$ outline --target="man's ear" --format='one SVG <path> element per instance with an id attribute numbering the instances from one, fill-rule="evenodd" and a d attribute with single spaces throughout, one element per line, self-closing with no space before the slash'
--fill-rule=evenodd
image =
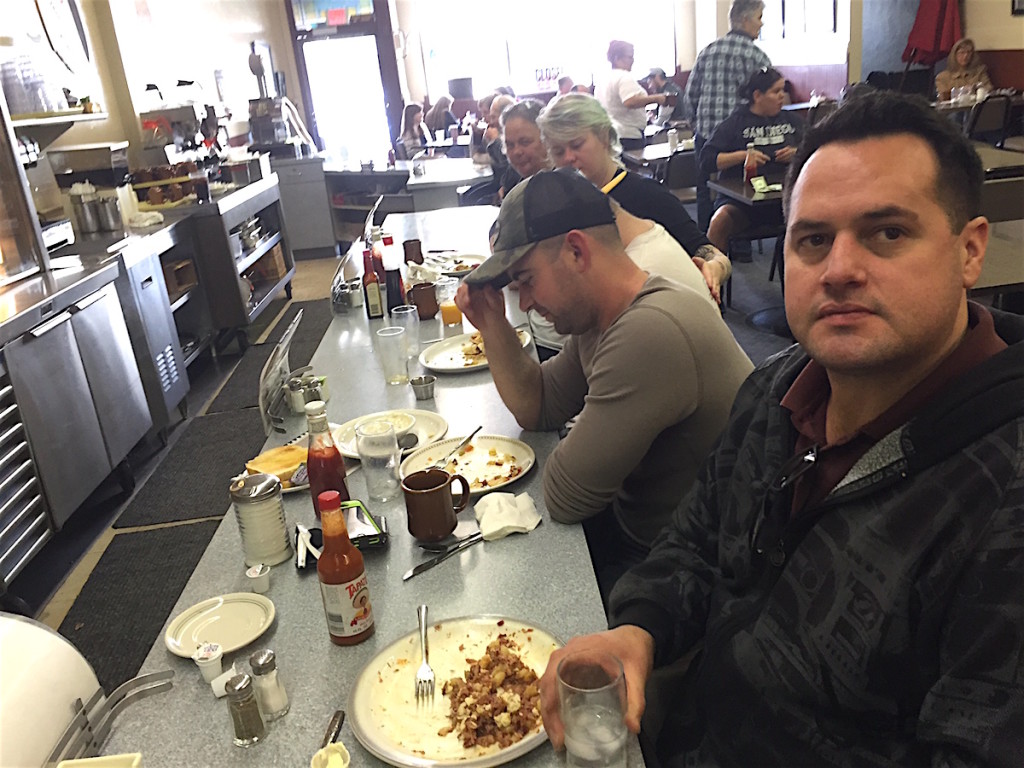
<path id="1" fill-rule="evenodd" d="M 961 232 L 958 241 L 959 256 L 961 260 L 963 287 L 968 290 L 975 285 L 980 276 L 989 237 L 989 224 L 986 218 L 980 216 L 969 221 Z"/>
<path id="2" fill-rule="evenodd" d="M 592 250 L 592 243 L 588 237 L 580 230 L 572 230 L 566 235 L 563 246 L 572 254 L 572 263 L 575 270 L 581 274 L 589 270 L 591 265 L 593 255 Z"/>

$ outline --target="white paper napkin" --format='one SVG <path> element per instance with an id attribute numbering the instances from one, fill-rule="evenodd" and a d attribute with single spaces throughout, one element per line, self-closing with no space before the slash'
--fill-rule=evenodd
<path id="1" fill-rule="evenodd" d="M 511 533 L 529 533 L 542 521 L 528 492 L 517 495 L 509 493 L 489 493 L 474 505 L 474 512 L 485 541 L 490 541 L 505 537 Z"/>

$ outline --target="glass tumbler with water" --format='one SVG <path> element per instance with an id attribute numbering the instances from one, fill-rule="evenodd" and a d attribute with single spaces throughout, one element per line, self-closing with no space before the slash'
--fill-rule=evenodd
<path id="1" fill-rule="evenodd" d="M 624 720 L 626 701 L 625 678 L 620 660 L 611 654 L 595 651 L 584 651 L 568 655 L 558 664 L 557 677 L 561 719 L 563 723 L 568 766 L 575 768 L 626 768 L 626 754 L 627 730 Z"/>
<path id="2" fill-rule="evenodd" d="M 369 497 L 372 501 L 385 502 L 399 495 L 399 476 L 400 452 L 393 425 L 385 420 L 372 420 L 359 425 L 355 428 L 357 453 L 360 459 Z"/>

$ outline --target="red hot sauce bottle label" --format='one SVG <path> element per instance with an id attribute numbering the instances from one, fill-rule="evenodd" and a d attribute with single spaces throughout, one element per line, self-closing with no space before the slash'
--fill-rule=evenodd
<path id="1" fill-rule="evenodd" d="M 339 637 L 346 637 L 358 635 L 367 630 L 373 625 L 373 617 L 366 575 L 364 571 L 357 579 L 341 584 L 320 584 L 323 602 L 330 634 Z"/>

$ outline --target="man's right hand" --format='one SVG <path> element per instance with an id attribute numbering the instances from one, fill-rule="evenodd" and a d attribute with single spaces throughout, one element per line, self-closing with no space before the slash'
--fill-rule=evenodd
<path id="1" fill-rule="evenodd" d="M 503 292 L 490 285 L 478 286 L 470 286 L 463 282 L 458 289 L 454 302 L 465 315 L 472 325 L 485 335 L 494 328 L 496 323 L 507 323 L 505 316 L 505 305 Z"/>
<path id="2" fill-rule="evenodd" d="M 626 727 L 634 734 L 639 732 L 641 719 L 645 706 L 645 685 L 653 667 L 654 651 L 654 639 L 648 632 L 636 626 L 625 625 L 604 632 L 572 638 L 564 647 L 552 654 L 540 682 L 541 712 L 545 729 L 553 747 L 558 751 L 564 746 L 564 728 L 561 720 L 558 696 L 557 669 L 559 662 L 569 654 L 586 650 L 600 650 L 618 657 L 622 663 L 626 681 L 627 700 L 625 718 Z"/>

